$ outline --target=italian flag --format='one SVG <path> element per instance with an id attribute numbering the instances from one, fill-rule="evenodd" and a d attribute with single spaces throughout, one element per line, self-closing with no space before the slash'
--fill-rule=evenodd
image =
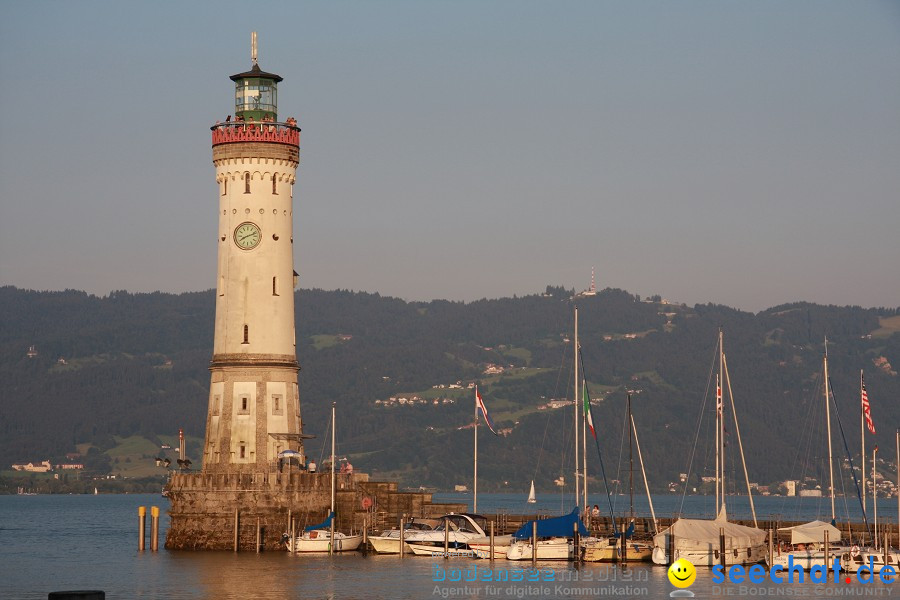
<path id="1" fill-rule="evenodd" d="M 587 424 L 595 440 L 598 439 L 597 438 L 593 422 L 591 408 L 589 394 L 588 396 L 586 382 L 583 387 L 583 395 L 584 411 Z"/>

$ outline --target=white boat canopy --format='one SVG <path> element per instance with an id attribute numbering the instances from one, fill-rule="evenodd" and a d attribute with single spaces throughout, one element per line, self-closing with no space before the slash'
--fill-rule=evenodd
<path id="1" fill-rule="evenodd" d="M 827 530 L 830 543 L 835 543 L 839 541 L 841 537 L 841 532 L 831 524 L 817 520 L 796 526 L 779 528 L 778 532 L 791 532 L 791 544 L 799 544 L 820 543 L 824 543 L 824 534 Z"/>
<path id="2" fill-rule="evenodd" d="M 719 549 L 719 543 L 720 529 L 724 529 L 727 549 L 757 546 L 764 543 L 767 535 L 764 530 L 732 523 L 727 520 L 724 505 L 715 520 L 702 519 L 678 519 L 668 528 L 662 531 L 654 537 L 654 546 L 666 549 L 667 537 L 673 533 L 679 549 Z"/>

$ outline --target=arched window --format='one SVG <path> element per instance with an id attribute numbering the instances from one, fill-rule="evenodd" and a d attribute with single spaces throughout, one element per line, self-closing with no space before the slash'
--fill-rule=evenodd
<path id="1" fill-rule="evenodd" d="M 248 344 L 249 342 L 249 329 L 248 325 L 245 324 L 243 327 L 243 344 Z"/>
<path id="2" fill-rule="evenodd" d="M 251 176 L 249 172 L 246 172 L 244 177 L 245 183 L 245 194 L 249 194 L 250 192 L 250 180 Z"/>

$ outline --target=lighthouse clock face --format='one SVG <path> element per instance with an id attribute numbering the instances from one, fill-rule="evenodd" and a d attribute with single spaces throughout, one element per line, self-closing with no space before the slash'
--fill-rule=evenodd
<path id="1" fill-rule="evenodd" d="M 244 222 L 237 227 L 234 232 L 234 241 L 237 246 L 244 250 L 250 250 L 258 246 L 261 240 L 261 232 L 259 226 L 251 222 Z"/>

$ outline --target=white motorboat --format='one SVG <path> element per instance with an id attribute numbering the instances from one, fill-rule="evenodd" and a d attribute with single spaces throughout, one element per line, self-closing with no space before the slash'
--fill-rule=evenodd
<path id="1" fill-rule="evenodd" d="M 573 558 L 574 554 L 574 544 L 572 538 L 560 537 L 553 537 L 553 538 L 538 540 L 537 543 L 536 560 L 568 560 Z M 511 542 L 507 550 L 506 557 L 509 560 L 531 560 L 534 553 L 534 547 L 531 540 L 518 540 Z"/>
<path id="2" fill-rule="evenodd" d="M 368 539 L 377 553 L 390 554 L 399 554 L 400 550 L 400 529 L 395 528 L 383 531 L 379 536 L 370 536 Z M 435 519 L 417 519 L 405 524 L 405 528 L 404 545 L 408 536 L 414 533 L 433 530 L 440 522 Z"/>
<path id="3" fill-rule="evenodd" d="M 440 519 L 440 524 L 430 531 L 411 532 L 406 539 L 407 546 L 415 555 L 432 555 L 436 553 L 443 553 L 446 538 L 449 550 L 457 551 L 462 550 L 469 550 L 469 541 L 478 538 L 484 538 L 487 521 L 483 516 L 467 513 L 457 513 L 446 515 Z"/>

